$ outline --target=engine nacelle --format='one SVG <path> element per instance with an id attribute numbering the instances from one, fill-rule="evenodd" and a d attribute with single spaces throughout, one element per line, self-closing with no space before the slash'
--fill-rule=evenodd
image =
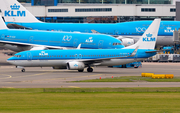
<path id="1" fill-rule="evenodd" d="M 126 47 L 127 46 L 133 45 L 135 43 L 134 40 L 135 39 L 126 38 L 122 38 L 124 39 L 120 39 L 122 40 L 122 44 Z"/>
<path id="2" fill-rule="evenodd" d="M 67 65 L 67 69 L 72 70 L 82 70 L 86 67 L 85 66 L 83 62 L 78 62 L 74 61 L 72 62 L 68 62 Z"/>
<path id="3" fill-rule="evenodd" d="M 9 44 L 5 44 L 4 47 L 13 51 L 18 52 L 25 51 L 26 50 L 30 50 L 31 46 L 27 45 L 29 46 L 25 46 L 15 45 Z"/>
<path id="4" fill-rule="evenodd" d="M 0 46 L 4 46 L 5 44 L 4 43 L 0 43 Z"/>

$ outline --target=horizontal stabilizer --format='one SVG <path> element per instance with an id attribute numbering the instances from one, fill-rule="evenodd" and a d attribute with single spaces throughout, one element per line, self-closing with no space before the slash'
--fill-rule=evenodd
<path id="1" fill-rule="evenodd" d="M 146 51 L 146 53 L 150 53 L 161 52 L 157 50 L 158 51 Z"/>

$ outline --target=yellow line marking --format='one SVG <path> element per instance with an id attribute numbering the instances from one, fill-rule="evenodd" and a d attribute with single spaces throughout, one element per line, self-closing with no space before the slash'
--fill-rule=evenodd
<path id="1" fill-rule="evenodd" d="M 45 80 L 43 81 L 48 80 L 66 80 L 72 78 L 79 78 L 86 77 L 99 76 L 104 74 L 94 74 L 96 75 L 91 75 L 83 76 L 69 77 L 59 78 L 45 79 L 33 80 L 34 81 L 40 81 Z"/>
<path id="2" fill-rule="evenodd" d="M 104 75 L 102 74 L 95 74 L 97 75 L 92 75 L 82 76 L 70 77 L 62 78 L 58 78 L 46 79 L 41 79 L 44 80 L 54 80 L 63 79 L 76 78 L 88 77 L 97 76 Z"/>
<path id="3" fill-rule="evenodd" d="M 1 87 L 4 88 L 15 88 L 13 87 Z"/>
<path id="4" fill-rule="evenodd" d="M 69 87 L 75 88 L 79 88 L 81 87 L 74 86 L 70 86 Z"/>
<path id="5" fill-rule="evenodd" d="M 0 74 L 0 75 L 5 76 L 9 76 L 5 78 L 0 78 L 1 79 L 5 79 L 12 78 L 12 76 L 10 75 L 4 74 Z"/>
<path id="6" fill-rule="evenodd" d="M 52 73 L 52 70 L 51 72 L 41 73 L 30 75 L 21 76 L 13 77 L 11 78 L 15 78 L 26 77 L 33 76 L 42 75 L 50 73 Z"/>

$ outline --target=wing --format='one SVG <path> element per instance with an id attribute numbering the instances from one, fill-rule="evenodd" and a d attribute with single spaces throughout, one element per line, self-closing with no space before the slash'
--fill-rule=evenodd
<path id="1" fill-rule="evenodd" d="M 41 47 L 41 48 L 45 47 L 47 49 L 72 49 L 74 48 L 70 48 L 58 46 L 54 46 L 44 45 L 36 44 L 24 43 L 18 42 L 4 41 L 0 41 L 0 43 L 4 44 L 8 44 L 20 46 L 32 46 L 32 48 Z M 35 48 L 34 50 L 36 50 Z"/>
<path id="2" fill-rule="evenodd" d="M 90 64 L 100 65 L 102 61 L 106 60 L 115 59 L 121 59 L 135 56 L 139 47 L 138 45 L 131 54 L 127 56 L 117 57 L 112 57 L 104 58 L 90 59 L 82 60 L 78 60 L 84 62 L 84 64 L 88 65 L 87 64 L 89 65 Z"/>

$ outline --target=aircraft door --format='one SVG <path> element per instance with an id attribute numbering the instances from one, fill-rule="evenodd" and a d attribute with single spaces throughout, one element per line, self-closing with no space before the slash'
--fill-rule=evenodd
<path id="1" fill-rule="evenodd" d="M 82 59 L 82 55 L 80 54 L 76 54 L 74 55 L 75 59 Z"/>
<path id="2" fill-rule="evenodd" d="M 73 43 L 73 47 L 77 47 L 78 45 L 77 46 L 78 42 L 78 39 L 75 39 Z"/>
<path id="3" fill-rule="evenodd" d="M 82 55 L 80 54 L 79 53 L 78 59 L 82 59 Z"/>
<path id="4" fill-rule="evenodd" d="M 99 49 L 102 49 L 103 47 L 103 42 L 105 41 L 101 40 L 100 39 L 98 46 Z"/>
<path id="5" fill-rule="evenodd" d="M 2 39 L 3 40 L 5 36 L 6 35 L 2 34 L 0 39 Z"/>
<path id="6" fill-rule="evenodd" d="M 30 52 L 28 52 L 27 55 L 27 60 L 30 61 L 32 60 L 32 56 Z"/>
<path id="7" fill-rule="evenodd" d="M 29 40 L 30 43 L 33 43 L 33 36 L 31 36 Z"/>

